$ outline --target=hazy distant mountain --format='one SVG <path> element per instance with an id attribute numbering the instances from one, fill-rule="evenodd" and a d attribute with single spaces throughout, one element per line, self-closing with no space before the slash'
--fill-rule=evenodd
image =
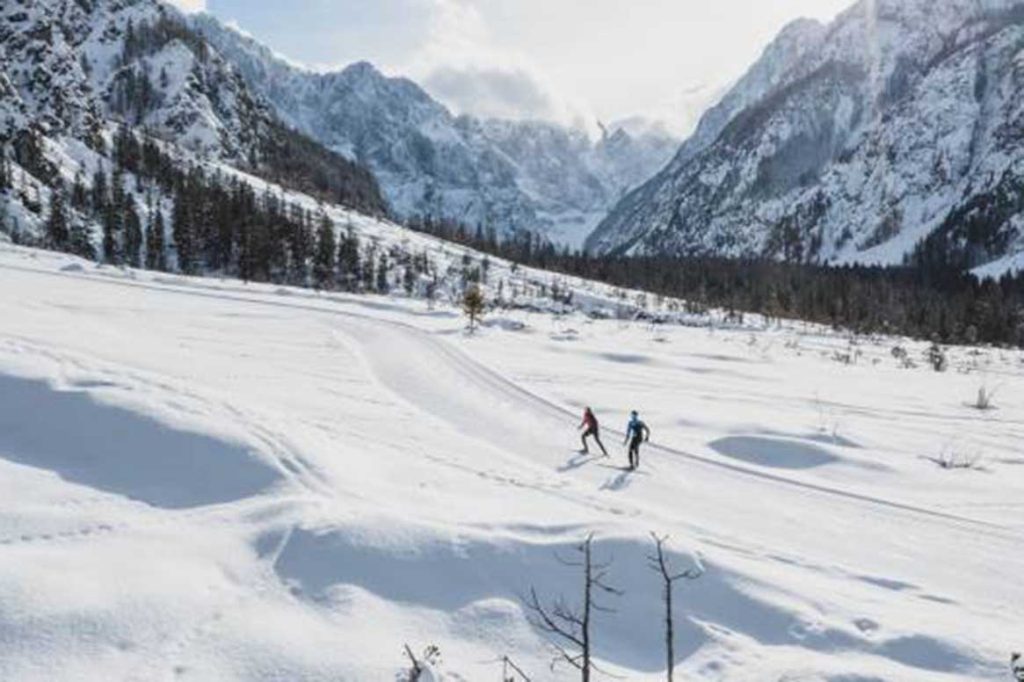
<path id="1" fill-rule="evenodd" d="M 368 63 L 359 63 L 334 73 L 316 73 L 295 66 L 256 41 L 204 14 L 193 18 L 195 27 L 242 73 L 251 88 L 266 98 L 286 121 L 335 150 L 374 169 L 392 208 L 400 216 L 426 215 L 456 219 L 471 225 L 489 226 L 505 234 L 521 229 L 540 231 L 556 240 L 578 245 L 623 194 L 651 176 L 669 160 L 678 142 L 662 129 L 614 126 L 604 138 L 592 140 L 582 132 L 547 122 L 511 122 L 456 116 L 409 79 L 386 77 Z"/>

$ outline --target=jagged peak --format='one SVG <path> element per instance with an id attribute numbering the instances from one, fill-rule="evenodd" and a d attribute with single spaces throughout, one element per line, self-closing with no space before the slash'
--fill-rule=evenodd
<path id="1" fill-rule="evenodd" d="M 385 79 L 385 77 L 374 64 L 366 60 L 360 60 L 349 65 L 343 68 L 341 73 L 352 77 L 363 78 Z"/>
<path id="2" fill-rule="evenodd" d="M 790 22 L 784 26 L 771 44 L 790 43 L 796 41 L 816 40 L 822 36 L 827 30 L 828 26 L 821 21 L 813 18 L 801 17 Z"/>
<path id="3" fill-rule="evenodd" d="M 1004 255 L 1024 224 L 1016 204 L 992 200 L 993 196 L 1016 195 L 1024 177 L 1020 138 L 1003 134 L 1019 118 L 1020 82 L 1013 68 L 1024 28 L 1019 19 L 1024 0 L 861 0 L 826 25 L 805 19 L 787 25 L 720 103 L 705 113 L 696 133 L 685 143 L 671 164 L 644 186 L 627 195 L 596 230 L 587 244 L 593 249 L 614 252 L 680 252 L 832 259 L 854 262 L 897 263 L 927 237 L 948 238 L 952 259 L 975 264 Z M 965 215 L 971 215 L 971 233 L 960 234 Z"/>

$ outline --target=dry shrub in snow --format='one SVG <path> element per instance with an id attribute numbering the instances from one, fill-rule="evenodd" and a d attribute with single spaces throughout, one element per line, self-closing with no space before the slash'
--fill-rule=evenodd
<path id="1" fill-rule="evenodd" d="M 933 342 L 926 354 L 927 359 L 929 363 L 936 372 L 945 372 L 948 368 L 948 359 L 945 352 L 937 342 Z"/>
<path id="2" fill-rule="evenodd" d="M 965 452 L 954 444 L 948 444 L 943 447 L 938 456 L 929 458 L 942 468 L 947 470 L 964 469 L 980 469 L 981 455 L 978 451 Z"/>
<path id="3" fill-rule="evenodd" d="M 903 369 L 915 369 L 917 365 L 910 356 L 907 349 L 900 345 L 892 347 L 891 353 Z"/>
<path id="4" fill-rule="evenodd" d="M 993 399 L 999 387 L 991 388 L 986 384 L 979 387 L 976 399 L 973 405 L 976 409 L 984 411 L 994 409 Z"/>
<path id="5" fill-rule="evenodd" d="M 831 438 L 834 443 L 838 443 L 840 439 L 840 431 L 842 427 L 842 415 L 834 408 L 821 399 L 820 394 L 816 393 L 814 400 L 815 407 L 817 414 L 817 428 L 820 433 Z"/>

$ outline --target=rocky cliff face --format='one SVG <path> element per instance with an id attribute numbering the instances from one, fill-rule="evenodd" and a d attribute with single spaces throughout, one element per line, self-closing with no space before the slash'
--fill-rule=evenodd
<path id="1" fill-rule="evenodd" d="M 180 151 L 183 164 L 190 158 L 222 162 L 375 214 L 386 210 L 371 173 L 293 132 L 278 116 L 274 109 L 249 87 L 236 69 L 191 28 L 185 15 L 157 0 L 12 0 L 0 6 L 0 142 L 13 148 L 14 160 L 47 185 L 60 172 L 70 177 L 109 156 L 117 127 L 126 126 L 161 140 Z"/>
<path id="2" fill-rule="evenodd" d="M 697 131 L 662 172 L 620 202 L 586 243 L 596 252 L 760 255 L 804 261 L 849 261 L 898 263 L 928 236 L 930 247 L 969 267 L 1006 257 L 1022 247 L 1024 162 L 1024 6 L 1014 0 L 863 0 L 827 26 L 802 21 L 788 27 L 720 104 L 706 113 Z"/>
<path id="3" fill-rule="evenodd" d="M 140 127 L 195 152 L 229 160 L 245 159 L 254 149 L 258 138 L 273 120 L 273 112 L 253 97 L 237 73 L 199 38 L 184 28 L 186 19 L 170 7 L 150 0 L 84 0 L 80 2 L 60 2 L 56 0 L 13 0 L 0 9 L 0 43 L 3 47 L 2 62 L 14 98 L 4 97 L 4 108 L 12 128 L 33 121 L 47 134 L 62 134 L 93 142 L 108 120 Z"/>

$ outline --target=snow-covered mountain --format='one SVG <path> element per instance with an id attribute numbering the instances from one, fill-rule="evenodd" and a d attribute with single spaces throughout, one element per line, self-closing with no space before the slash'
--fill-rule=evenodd
<path id="1" fill-rule="evenodd" d="M 615 125 L 596 141 L 580 131 L 545 122 L 508 122 L 456 116 L 409 79 L 386 77 L 368 63 L 358 63 L 336 72 L 317 73 L 297 67 L 253 39 L 205 14 L 194 17 L 194 26 L 239 69 L 253 89 L 263 95 L 289 123 L 332 149 L 373 168 L 395 213 L 401 217 L 424 216 L 452 218 L 468 224 L 490 226 L 507 235 L 521 228 L 541 232 L 554 240 L 578 245 L 623 193 L 655 174 L 670 158 L 677 143 L 669 134 L 653 128 L 631 133 Z"/>
<path id="2" fill-rule="evenodd" d="M 929 249 L 961 265 L 976 266 L 1024 250 L 1024 36 L 1024 6 L 1017 0 L 862 0 L 827 26 L 803 20 L 789 26 L 719 104 L 706 113 L 696 131 L 662 172 L 622 200 L 587 242 L 595 252 L 767 255 L 795 260 L 898 263 L 924 238 L 932 234 Z"/>
<path id="3" fill-rule="evenodd" d="M 238 72 L 189 27 L 185 15 L 159 0 L 84 0 L 76 3 L 59 0 L 18 1 L 0 4 L 0 142 L 13 148 L 13 159 L 43 190 L 62 174 L 66 180 L 81 170 L 87 173 L 110 157 L 113 133 L 120 125 L 143 131 L 180 151 L 183 158 L 222 162 L 323 193 L 336 200 L 340 186 L 367 212 L 383 212 L 384 206 L 371 175 L 359 166 L 304 139 L 285 125 L 267 103 L 252 92 Z"/>
<path id="4" fill-rule="evenodd" d="M 29 3 L 5 3 L 0 24 L 3 67 L 14 91 L 3 103 L 6 115 L 17 109 L 28 119 L 37 122 L 45 134 L 67 134 L 99 146 L 98 136 L 107 120 L 120 120 L 149 130 L 189 149 L 231 161 L 240 161 L 256 150 L 256 139 L 266 128 L 273 114 L 250 95 L 246 86 L 218 55 L 205 50 L 203 45 L 182 30 L 182 17 L 165 5 L 152 1 L 67 3 L 56 0 L 41 0 Z"/>

